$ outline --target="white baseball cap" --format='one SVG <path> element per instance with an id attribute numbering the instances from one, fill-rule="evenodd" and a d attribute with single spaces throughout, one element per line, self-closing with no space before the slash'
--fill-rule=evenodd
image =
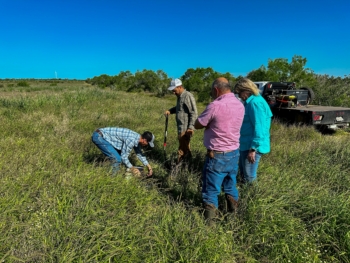
<path id="1" fill-rule="evenodd" d="M 154 147 L 154 143 L 155 137 L 152 133 L 152 137 L 151 141 L 148 142 L 149 146 L 153 148 Z"/>
<path id="2" fill-rule="evenodd" d="M 177 87 L 182 85 L 182 81 L 179 79 L 177 78 L 172 80 L 169 88 L 168 89 L 168 90 L 172 90 L 176 88 Z"/>

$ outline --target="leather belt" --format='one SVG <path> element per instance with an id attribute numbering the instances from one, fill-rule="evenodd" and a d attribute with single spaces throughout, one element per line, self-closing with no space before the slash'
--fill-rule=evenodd
<path id="1" fill-rule="evenodd" d="M 207 149 L 207 152 L 212 152 L 218 154 L 228 153 L 233 151 L 234 150 L 226 151 L 219 151 L 211 150 Z"/>
<path id="2" fill-rule="evenodd" d="M 95 132 L 97 132 L 102 138 L 103 136 L 102 132 L 98 129 L 96 129 Z"/>
<path id="3" fill-rule="evenodd" d="M 215 157 L 214 156 L 214 154 L 223 154 L 233 152 L 233 150 L 227 151 L 218 151 L 207 149 L 207 156 L 211 158 Z"/>

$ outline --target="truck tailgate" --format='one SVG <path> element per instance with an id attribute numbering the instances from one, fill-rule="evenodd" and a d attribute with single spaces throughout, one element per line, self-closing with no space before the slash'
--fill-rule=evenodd
<path id="1" fill-rule="evenodd" d="M 350 121 L 350 108 L 330 106 L 329 106 L 307 105 L 309 106 L 301 106 L 293 108 L 288 108 L 288 110 L 293 111 L 297 111 L 305 115 L 308 115 L 310 119 L 309 118 L 309 123 L 311 122 L 312 124 L 317 125 L 328 125 L 345 123 L 349 123 Z"/>

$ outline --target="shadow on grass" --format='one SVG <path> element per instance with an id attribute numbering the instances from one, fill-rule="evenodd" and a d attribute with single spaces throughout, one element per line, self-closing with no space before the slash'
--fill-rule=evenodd
<path id="1" fill-rule="evenodd" d="M 159 190 L 162 193 L 168 196 L 172 200 L 176 202 L 182 202 L 187 208 L 197 207 L 202 205 L 201 190 L 202 183 L 201 179 L 202 173 L 202 169 L 204 162 L 204 153 L 194 151 L 191 156 L 186 158 L 177 165 L 177 152 L 172 153 L 164 152 L 164 148 L 155 146 L 150 153 L 150 158 L 162 164 L 159 170 L 160 172 L 155 174 L 152 178 L 145 180 L 148 184 L 151 184 Z"/>

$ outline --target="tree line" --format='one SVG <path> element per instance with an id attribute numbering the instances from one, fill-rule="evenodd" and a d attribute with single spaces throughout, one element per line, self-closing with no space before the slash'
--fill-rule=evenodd
<path id="1" fill-rule="evenodd" d="M 236 77 L 229 72 L 223 73 L 218 72 L 210 67 L 205 68 L 187 69 L 185 73 L 180 77 L 186 89 L 196 94 L 199 102 L 204 102 L 209 100 L 209 91 L 212 83 L 218 76 L 224 76 L 234 85 L 240 78 L 247 77 L 254 81 L 278 81 L 295 82 L 297 87 L 308 87 L 313 89 L 315 94 L 314 104 L 340 106 L 345 106 L 350 107 L 350 75 L 344 76 L 343 78 L 324 75 L 315 74 L 312 69 L 306 67 L 307 59 L 295 54 L 289 62 L 286 58 L 269 59 L 266 67 L 263 65 L 258 68 L 251 71 L 245 76 L 240 75 Z M 104 74 L 86 80 L 87 83 L 104 88 L 108 87 L 114 89 L 129 92 L 150 92 L 154 93 L 158 96 L 163 96 L 167 93 L 167 89 L 171 80 L 165 72 L 161 70 L 154 71 L 144 69 L 133 74 L 129 71 L 121 71 L 118 75 L 112 76 Z"/>

